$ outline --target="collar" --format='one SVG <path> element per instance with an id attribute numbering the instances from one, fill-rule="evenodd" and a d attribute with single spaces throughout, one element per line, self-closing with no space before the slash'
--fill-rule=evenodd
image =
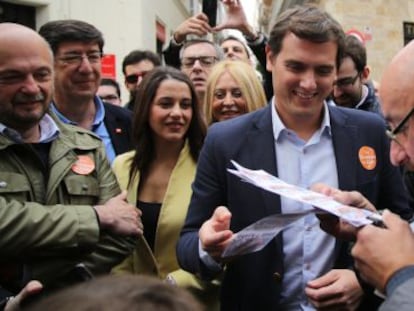
<path id="1" fill-rule="evenodd" d="M 94 121 L 92 125 L 92 129 L 94 129 L 99 126 L 103 122 L 105 115 L 105 111 L 104 106 L 102 101 L 98 96 L 94 96 L 94 102 L 96 110 Z M 55 103 L 53 101 L 50 106 L 52 111 L 56 114 L 61 121 L 67 124 L 69 124 L 77 126 L 78 124 L 75 122 L 69 119 L 61 113 L 59 111 L 56 107 Z"/>
<path id="2" fill-rule="evenodd" d="M 360 100 L 356 106 L 353 108 L 357 109 L 363 104 L 364 104 L 365 101 L 368 96 L 369 92 L 369 90 L 367 86 L 363 84 L 362 87 L 362 92 L 361 90 L 362 94 L 360 95 L 362 95 Z"/>
<path id="3" fill-rule="evenodd" d="M 59 135 L 60 131 L 56 123 L 50 115 L 47 112 L 39 122 L 40 134 L 39 143 L 48 143 L 56 139 Z M 8 127 L 2 123 L 0 123 L 0 133 L 13 141 L 17 143 L 24 143 L 24 142 L 20 133 L 14 129 Z"/>
<path id="4" fill-rule="evenodd" d="M 275 97 L 273 97 L 271 101 L 271 107 L 272 121 L 273 133 L 275 140 L 279 139 L 282 132 L 285 132 L 290 130 L 283 124 L 283 123 L 279 116 L 277 111 L 275 107 Z M 332 135 L 331 131 L 330 116 L 328 105 L 326 101 L 324 101 L 323 112 L 323 119 L 320 126 L 319 131 L 321 133 L 327 132 L 330 137 Z"/>

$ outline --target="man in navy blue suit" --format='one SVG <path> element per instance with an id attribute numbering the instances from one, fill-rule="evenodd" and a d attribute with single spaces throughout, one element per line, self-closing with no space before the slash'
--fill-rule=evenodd
<path id="1" fill-rule="evenodd" d="M 379 208 L 391 207 L 405 219 L 411 216 L 399 171 L 389 161 L 389 142 L 385 134 L 384 121 L 374 114 L 350 109 L 328 106 L 325 101 L 332 90 L 344 45 L 344 34 L 340 25 L 328 14 L 315 7 L 303 6 L 288 10 L 281 15 L 272 28 L 267 49 L 267 69 L 273 73 L 274 97 L 268 107 L 232 120 L 218 123 L 211 127 L 200 155 L 189 210 L 177 247 L 178 260 L 182 268 L 205 278 L 212 278 L 222 274 L 221 310 L 295 310 L 334 309 L 355 310 L 361 303 L 364 293 L 354 272 L 348 250 L 349 245 L 320 230 L 318 219 L 312 214 L 305 216 L 274 239 L 261 251 L 237 257 L 228 262 L 222 260 L 221 255 L 234 233 L 270 214 L 299 212 L 311 208 L 304 204 L 280 197 L 252 186 L 227 172 L 232 159 L 249 169 L 263 169 L 287 182 L 304 187 L 320 182 L 345 190 L 358 190 Z"/>

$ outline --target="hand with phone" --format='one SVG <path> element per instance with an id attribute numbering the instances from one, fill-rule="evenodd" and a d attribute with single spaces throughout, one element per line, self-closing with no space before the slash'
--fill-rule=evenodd
<path id="1" fill-rule="evenodd" d="M 189 18 L 179 25 L 174 32 L 173 37 L 175 41 L 179 44 L 183 43 L 188 35 L 195 35 L 201 37 L 206 35 L 212 31 L 212 29 L 209 24 L 209 19 L 203 12 Z"/>

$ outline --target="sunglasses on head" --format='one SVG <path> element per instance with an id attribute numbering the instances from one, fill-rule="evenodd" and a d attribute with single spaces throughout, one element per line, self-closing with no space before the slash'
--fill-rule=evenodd
<path id="1" fill-rule="evenodd" d="M 126 82 L 131 84 L 135 84 L 140 79 L 138 78 L 142 78 L 149 72 L 142 72 L 140 73 L 132 74 L 125 77 Z"/>

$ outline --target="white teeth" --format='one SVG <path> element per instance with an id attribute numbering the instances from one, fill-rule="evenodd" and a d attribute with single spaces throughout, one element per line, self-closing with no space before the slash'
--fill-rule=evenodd
<path id="1" fill-rule="evenodd" d="M 300 97 L 306 99 L 311 99 L 314 95 L 314 93 L 310 94 L 306 94 L 296 91 L 296 94 Z"/>

